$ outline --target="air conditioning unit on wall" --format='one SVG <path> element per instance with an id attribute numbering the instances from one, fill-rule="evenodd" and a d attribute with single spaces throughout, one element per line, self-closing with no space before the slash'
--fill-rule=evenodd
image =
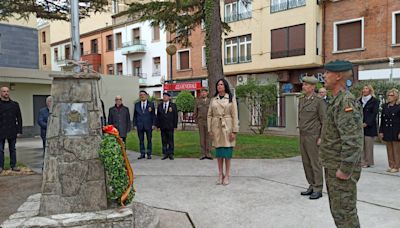
<path id="1" fill-rule="evenodd" d="M 248 75 L 238 75 L 237 78 L 237 85 L 242 85 L 247 83 L 247 79 Z"/>

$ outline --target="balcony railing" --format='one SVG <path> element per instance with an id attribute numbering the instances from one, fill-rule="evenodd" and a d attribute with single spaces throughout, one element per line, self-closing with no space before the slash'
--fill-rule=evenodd
<path id="1" fill-rule="evenodd" d="M 288 10 L 289 9 L 295 8 L 303 6 L 307 5 L 306 4 L 306 0 L 286 0 L 288 1 L 277 4 L 271 4 L 270 11 L 271 9 L 271 13 Z"/>
<path id="2" fill-rule="evenodd" d="M 252 17 L 252 15 L 251 11 L 247 12 L 246 12 L 238 14 L 234 14 L 225 16 L 224 21 L 228 23 L 231 22 L 247 19 Z"/>
<path id="3" fill-rule="evenodd" d="M 137 53 L 145 53 L 146 51 L 146 45 L 144 40 L 133 40 L 135 41 L 126 42 L 122 44 L 122 48 L 121 51 L 123 55 L 127 55 Z"/>

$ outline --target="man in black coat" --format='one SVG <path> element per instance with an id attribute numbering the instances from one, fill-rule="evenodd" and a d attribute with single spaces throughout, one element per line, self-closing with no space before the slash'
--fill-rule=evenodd
<path id="1" fill-rule="evenodd" d="M 48 121 L 49 113 L 52 103 L 52 97 L 50 96 L 46 98 L 46 107 L 41 108 L 39 112 L 38 121 L 37 120 L 39 127 L 40 125 L 40 135 L 42 139 L 43 145 L 43 157 L 44 157 L 46 141 L 47 125 Z"/>
<path id="2" fill-rule="evenodd" d="M 109 125 L 113 125 L 118 131 L 120 136 L 123 140 L 126 148 L 126 138 L 129 131 L 130 133 L 131 127 L 131 123 L 129 109 L 125 106 L 123 105 L 122 101 L 122 97 L 118 95 L 118 96 L 115 97 L 115 105 L 109 109 L 108 122 Z"/>
<path id="3" fill-rule="evenodd" d="M 174 129 L 177 128 L 178 120 L 178 113 L 176 105 L 170 101 L 170 94 L 164 91 L 163 96 L 163 102 L 158 105 L 157 112 L 157 117 L 156 121 L 157 127 L 161 129 L 162 147 L 163 156 L 162 160 L 169 158 L 172 160 L 174 159 L 173 154 L 174 156 Z"/>
<path id="4" fill-rule="evenodd" d="M 138 136 L 140 143 L 140 151 L 141 155 L 137 159 L 141 159 L 145 158 L 146 150 L 144 143 L 144 135 L 146 132 L 147 144 L 147 158 L 151 160 L 152 150 L 152 131 L 155 127 L 155 123 L 156 119 L 155 116 L 155 110 L 154 103 L 148 101 L 148 95 L 146 91 L 140 91 L 139 95 L 140 101 L 135 104 L 134 109 L 133 121 L 137 131 Z"/>
<path id="5" fill-rule="evenodd" d="M 10 166 L 12 170 L 17 172 L 21 170 L 16 166 L 17 161 L 16 156 L 16 138 L 22 134 L 22 118 L 20 108 L 18 103 L 10 99 L 9 94 L 9 87 L 1 87 L 0 90 L 0 174 L 4 168 L 4 151 L 5 141 L 7 140 L 9 146 L 10 160 Z"/>

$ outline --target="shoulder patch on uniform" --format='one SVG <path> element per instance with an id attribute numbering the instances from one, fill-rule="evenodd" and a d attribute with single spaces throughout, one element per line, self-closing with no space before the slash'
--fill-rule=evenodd
<path id="1" fill-rule="evenodd" d="M 353 108 L 352 107 L 348 107 L 343 110 L 346 112 L 352 112 L 353 110 Z"/>

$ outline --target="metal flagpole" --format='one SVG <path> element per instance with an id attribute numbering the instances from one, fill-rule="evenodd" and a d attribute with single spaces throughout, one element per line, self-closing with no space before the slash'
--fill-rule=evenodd
<path id="1" fill-rule="evenodd" d="M 80 50 L 80 42 L 79 21 L 79 0 L 72 0 L 70 1 L 71 7 L 71 33 L 72 53 L 72 60 L 74 60 L 75 64 L 74 69 L 73 67 L 73 72 L 78 73 L 80 70 L 80 65 L 79 67 L 78 63 L 80 60 L 81 55 Z"/>

